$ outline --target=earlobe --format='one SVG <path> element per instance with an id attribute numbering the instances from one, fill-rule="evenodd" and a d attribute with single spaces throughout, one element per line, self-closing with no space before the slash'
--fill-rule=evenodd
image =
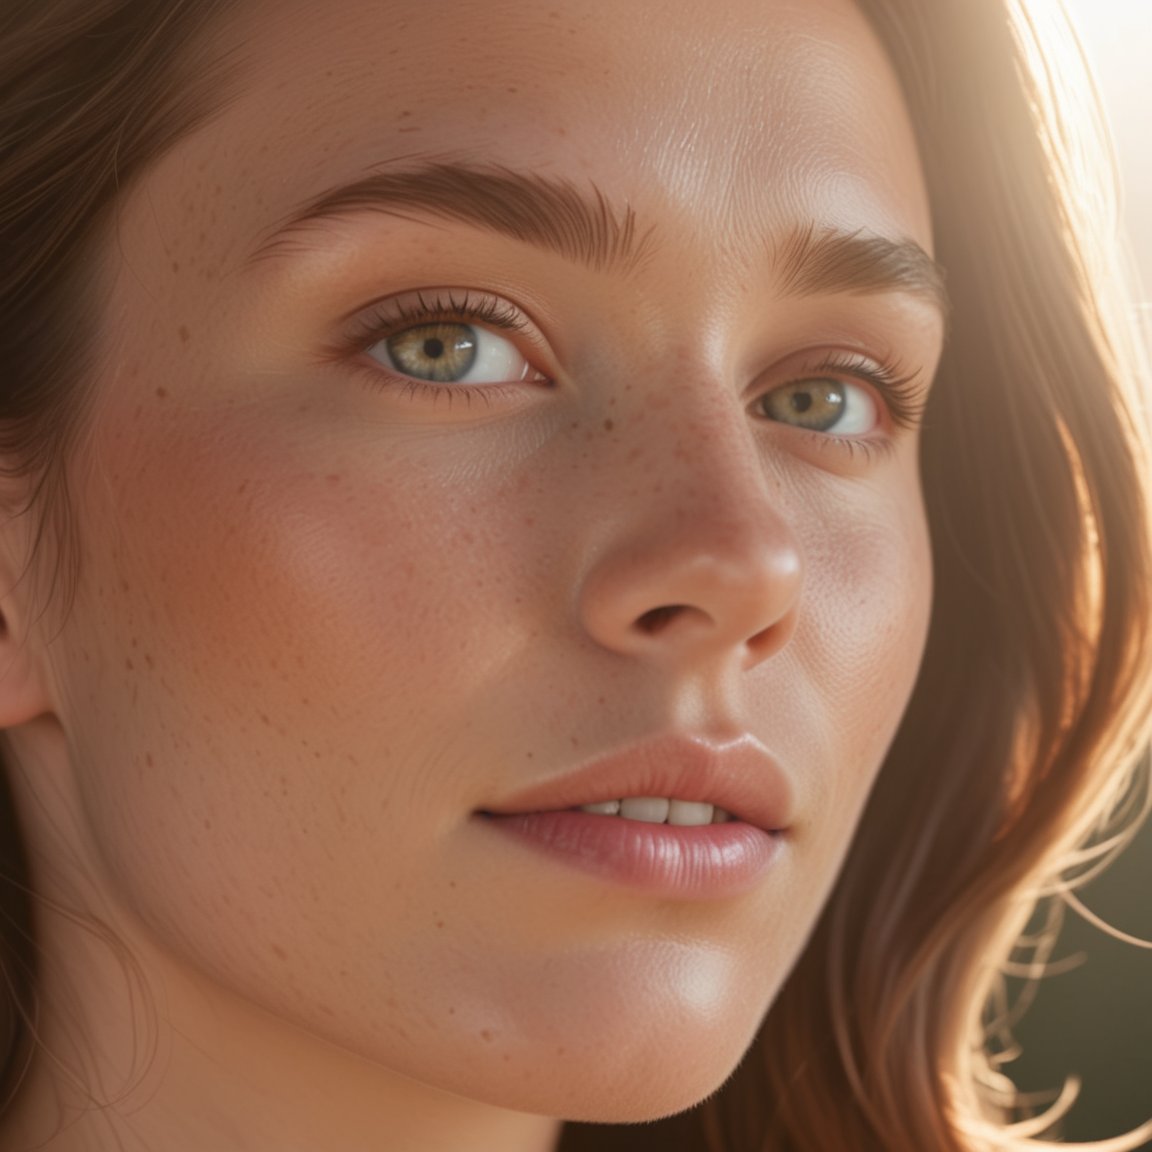
<path id="1" fill-rule="evenodd" d="M 38 617 L 29 601 L 28 544 L 18 533 L 21 524 L 6 515 L 0 529 L 0 729 L 13 728 L 53 710 L 52 699 L 47 687 L 37 625 Z"/>
<path id="2" fill-rule="evenodd" d="M 11 626 L 9 605 L 0 600 L 0 729 L 12 728 L 23 724 L 51 710 L 50 700 L 44 684 L 39 662 L 35 657 L 35 647 L 21 628 Z"/>

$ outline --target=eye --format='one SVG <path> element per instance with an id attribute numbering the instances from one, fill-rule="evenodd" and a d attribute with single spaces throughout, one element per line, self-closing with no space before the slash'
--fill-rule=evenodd
<path id="1" fill-rule="evenodd" d="M 454 320 L 437 320 L 407 327 L 392 333 L 366 349 L 366 354 L 392 371 L 417 380 L 439 383 L 466 384 L 488 384 L 522 380 L 531 372 L 531 366 L 512 341 L 484 327 Z"/>
<path id="2" fill-rule="evenodd" d="M 866 388 L 859 384 L 830 377 L 817 377 L 788 383 L 762 396 L 757 402 L 760 412 L 772 420 L 813 431 L 835 433 L 839 435 L 865 435 L 875 430 L 880 421 L 880 409 L 877 402 Z"/>

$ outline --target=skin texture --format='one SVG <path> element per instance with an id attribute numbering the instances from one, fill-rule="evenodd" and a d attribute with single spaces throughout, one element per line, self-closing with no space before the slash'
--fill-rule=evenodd
<path id="1" fill-rule="evenodd" d="M 853 445 L 763 417 L 755 401 L 834 351 L 893 361 L 926 392 L 941 348 L 942 322 L 927 304 L 903 294 L 787 295 L 773 252 L 792 227 L 835 227 L 932 245 L 927 201 L 897 85 L 863 20 L 845 0 L 719 0 L 703 22 L 693 0 L 393 4 L 250 4 L 222 39 L 238 49 L 236 88 L 226 110 L 160 160 L 129 194 L 103 252 L 108 287 L 100 366 L 74 476 L 83 568 L 71 613 L 38 614 L 31 582 L 6 579 L 4 708 L 13 778 L 41 892 L 107 923 L 136 959 L 157 1011 L 127 982 L 123 956 L 63 915 L 44 915 L 46 1044 L 109 1107 L 76 1117 L 85 1100 L 61 1068 L 40 1059 L 11 1129 L 16 1149 L 74 1120 L 48 1147 L 185 1149 L 548 1148 L 559 1117 L 639 1121 L 686 1108 L 716 1088 L 735 1066 L 813 927 L 912 687 L 926 634 L 932 587 L 914 430 L 895 427 L 878 396 L 876 427 Z M 537 782 L 649 736 L 671 732 L 762 741 L 786 773 L 796 802 L 784 852 L 751 892 L 723 900 L 654 898 L 559 864 L 495 834 L 474 815 Z M 360 211 L 307 229 L 249 263 L 271 228 L 325 189 L 413 155 L 511 167 L 599 189 L 618 214 L 633 210 L 645 252 L 629 267 L 599 270 L 468 224 Z M 531 317 L 531 334 L 510 337 L 539 373 L 473 402 L 415 394 L 356 347 L 333 352 L 348 317 L 378 299 L 440 287 L 499 297 Z M 5 564 L 19 574 L 28 524 L 6 525 Z M 674 606 L 656 633 L 636 627 L 644 612 Z"/>

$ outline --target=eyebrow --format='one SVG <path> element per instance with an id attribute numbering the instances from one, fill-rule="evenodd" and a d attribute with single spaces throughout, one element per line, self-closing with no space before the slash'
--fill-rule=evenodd
<path id="1" fill-rule="evenodd" d="M 639 232 L 636 214 L 629 204 L 618 211 L 593 183 L 588 192 L 565 180 L 494 165 L 433 161 L 418 166 L 382 172 L 327 190 L 271 228 L 248 259 L 249 264 L 293 248 L 295 241 L 316 224 L 367 211 L 418 222 L 433 219 L 464 223 L 539 247 L 597 271 L 634 269 L 650 252 L 655 229 Z M 796 226 L 769 248 L 784 293 L 800 297 L 840 293 L 861 294 L 903 293 L 928 302 L 946 319 L 950 309 L 943 270 L 917 242 L 815 225 Z"/>
<path id="2" fill-rule="evenodd" d="M 408 220 L 436 219 L 467 223 L 553 252 L 598 271 L 633 268 L 644 256 L 650 234 L 638 235 L 635 212 L 628 206 L 618 213 L 597 187 L 587 194 L 568 181 L 501 167 L 431 161 L 413 169 L 384 172 L 327 191 L 280 223 L 248 259 L 256 261 L 290 244 L 293 236 L 322 221 L 361 211 L 373 211 Z"/>
<path id="3" fill-rule="evenodd" d="M 794 230 L 773 248 L 773 256 L 783 293 L 802 296 L 842 293 L 866 295 L 900 291 L 934 306 L 946 321 L 951 309 L 944 270 L 918 243 L 909 239 L 894 239 L 861 231 L 852 232 L 809 225 Z"/>

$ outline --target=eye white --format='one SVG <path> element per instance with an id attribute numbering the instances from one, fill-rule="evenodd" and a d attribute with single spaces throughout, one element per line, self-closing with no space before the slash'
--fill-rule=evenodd
<path id="1" fill-rule="evenodd" d="M 847 381 L 842 381 L 846 403 L 840 419 L 828 430 L 838 435 L 856 435 L 869 433 L 875 429 L 880 421 L 880 416 L 878 404 L 871 392 L 863 386 Z"/>

